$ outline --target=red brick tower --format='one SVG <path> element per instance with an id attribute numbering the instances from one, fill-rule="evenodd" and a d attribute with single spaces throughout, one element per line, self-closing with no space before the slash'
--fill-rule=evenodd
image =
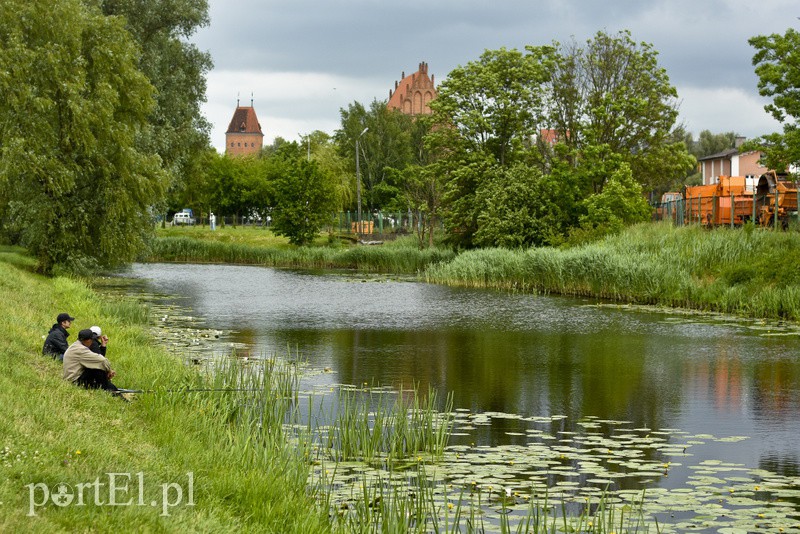
<path id="1" fill-rule="evenodd" d="M 226 154 L 233 156 L 258 155 L 262 147 L 264 135 L 252 104 L 248 107 L 240 106 L 237 99 L 237 106 L 232 119 L 226 132 Z"/>
<path id="2" fill-rule="evenodd" d="M 397 109 L 408 115 L 430 114 L 431 110 L 428 103 L 437 97 L 433 76 L 428 77 L 428 63 L 420 62 L 418 71 L 408 76 L 403 72 L 401 82 L 395 82 L 395 89 L 389 91 L 389 99 L 387 107 L 391 109 Z"/>

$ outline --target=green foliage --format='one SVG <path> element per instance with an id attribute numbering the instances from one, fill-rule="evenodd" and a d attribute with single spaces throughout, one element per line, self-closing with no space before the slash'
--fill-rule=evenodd
<path id="1" fill-rule="evenodd" d="M 356 101 L 346 109 L 341 110 L 341 127 L 335 134 L 339 155 L 347 164 L 354 178 L 356 161 L 355 146 L 358 138 L 360 150 L 359 160 L 362 183 L 362 203 L 368 211 L 385 209 L 395 204 L 402 193 L 403 184 L 392 181 L 400 176 L 397 172 L 412 164 L 417 163 L 418 152 L 415 148 L 416 127 L 413 119 L 397 110 L 387 109 L 386 102 L 374 100 L 368 110 Z"/>
<path id="2" fill-rule="evenodd" d="M 783 170 L 800 163 L 800 32 L 790 27 L 783 35 L 777 34 L 753 37 L 748 41 L 757 51 L 753 58 L 756 74 L 759 78 L 758 86 L 760 95 L 773 98 L 773 102 L 764 107 L 777 120 L 783 124 L 783 134 L 773 133 L 764 136 L 746 146 L 765 152 L 765 165 L 770 169 Z"/>
<path id="3" fill-rule="evenodd" d="M 650 190 L 682 176 L 695 165 L 694 158 L 687 153 L 684 143 L 672 134 L 678 116 L 677 93 L 664 69 L 658 65 L 656 52 L 649 43 L 635 43 L 627 30 L 614 35 L 599 32 L 581 48 L 577 43 L 558 47 L 557 66 L 553 71 L 551 83 L 552 104 L 550 119 L 561 138 L 568 146 L 582 150 L 598 146 L 607 146 L 612 153 L 622 156 L 630 167 L 635 180 Z"/>
<path id="4" fill-rule="evenodd" d="M 475 234 L 475 243 L 479 246 L 498 246 L 510 248 L 545 244 L 553 239 L 554 225 L 551 200 L 555 200 L 548 193 L 548 187 L 555 185 L 551 180 L 547 180 L 537 169 L 519 164 L 507 169 L 495 168 L 478 189 L 476 199 L 481 208 L 478 217 L 478 228 Z"/>
<path id="5" fill-rule="evenodd" d="M 553 60 L 553 49 L 549 47 L 529 48 L 526 54 L 514 49 L 486 50 L 478 60 L 453 70 L 439 88 L 436 100 L 431 103 L 439 128 L 433 131 L 433 135 L 449 135 L 454 128 L 467 150 L 489 154 L 502 166 L 511 165 L 519 155 L 525 140 L 538 133 L 538 129 L 543 122 L 545 93 L 541 90 Z"/>
<path id="6" fill-rule="evenodd" d="M 137 47 L 118 18 L 107 17 L 77 0 L 59 0 L 55 2 L 9 0 L 0 5 L 0 119 L 0 182 L 4 191 L 2 200 L 7 203 L 4 221 L 39 261 L 44 272 L 62 269 L 85 271 L 98 265 L 111 266 L 132 260 L 144 244 L 153 226 L 148 210 L 163 194 L 165 179 L 158 157 L 141 150 L 136 140 L 147 133 L 147 120 L 153 105 L 153 87 L 137 69 Z"/>
<path id="7" fill-rule="evenodd" d="M 272 229 L 276 234 L 287 237 L 292 244 L 303 245 L 311 242 L 319 232 L 323 225 L 331 220 L 331 215 L 335 209 L 335 187 L 329 178 L 323 173 L 315 162 L 302 161 L 289 164 L 287 171 L 276 183 L 276 207 L 274 211 Z"/>
<path id="8" fill-rule="evenodd" d="M 747 316 L 800 320 L 800 233 L 778 232 L 751 227 L 745 232 L 721 228 L 710 231 L 697 226 L 676 227 L 671 224 L 637 224 L 600 240 L 567 248 L 533 248 L 515 251 L 497 248 L 463 252 L 449 262 L 432 265 L 425 272 L 426 281 L 457 286 L 482 287 L 528 292 L 540 292 L 606 298 L 614 301 L 653 304 L 740 314 Z"/>
<path id="9" fill-rule="evenodd" d="M 731 131 L 715 134 L 708 130 L 702 130 L 698 136 L 697 141 L 692 141 L 687 147 L 691 153 L 697 158 L 699 158 L 715 154 L 734 148 L 736 142 L 737 134 Z"/>
<path id="10" fill-rule="evenodd" d="M 315 246 L 291 247 L 284 244 L 243 242 L 232 240 L 220 240 L 189 234 L 193 237 L 162 237 L 154 241 L 147 261 L 192 262 L 206 262 L 318 269 L 355 269 L 367 272 L 405 273 L 414 274 L 433 263 L 448 261 L 454 257 L 454 252 L 448 249 L 432 247 L 420 250 L 415 241 L 404 243 L 400 240 L 377 247 L 356 246 L 350 247 L 327 247 Z M 219 236 L 225 229 L 219 229 L 213 237 Z M 255 231 L 262 235 L 268 233 L 260 229 Z M 237 232 L 244 230 L 240 227 Z"/>
<path id="11" fill-rule="evenodd" d="M 631 171 L 626 163 L 622 163 L 619 168 L 611 174 L 601 193 L 588 197 L 585 201 L 586 213 L 580 220 L 582 229 L 593 233 L 598 236 L 610 233 L 616 233 L 622 230 L 624 226 L 647 221 L 651 218 L 651 208 L 642 193 L 641 185 L 634 181 Z"/>
<path id="12" fill-rule="evenodd" d="M 427 137 L 428 150 L 435 158 L 429 166 L 442 183 L 442 214 L 452 242 L 460 246 L 498 246 L 511 247 L 560 243 L 583 221 L 583 232 L 602 233 L 643 218 L 644 197 L 634 200 L 631 196 L 636 184 L 648 191 L 682 180 L 696 162 L 675 124 L 677 117 L 677 94 L 651 45 L 634 42 L 626 30 L 615 35 L 599 32 L 582 47 L 575 42 L 564 46 L 526 47 L 525 52 L 503 49 L 485 52 L 479 60 L 453 70 L 441 87 L 433 104 L 435 126 Z M 594 201 L 583 202 L 603 193 L 610 183 L 613 190 Z M 624 214 L 609 211 L 617 208 L 634 210 Z M 624 176 L 611 179 L 625 165 Z"/>
<path id="13" fill-rule="evenodd" d="M 170 174 L 171 195 L 178 195 L 188 187 L 192 174 L 198 172 L 196 165 L 202 154 L 208 147 L 208 123 L 201 114 L 200 105 L 205 101 L 206 77 L 212 66 L 210 54 L 201 51 L 189 40 L 196 30 L 209 24 L 208 0 L 96 0 L 105 15 L 123 17 L 127 30 L 133 37 L 139 49 L 138 67 L 155 88 L 154 104 L 148 116 L 151 128 L 138 137 L 140 149 L 158 154 L 166 171 Z"/>

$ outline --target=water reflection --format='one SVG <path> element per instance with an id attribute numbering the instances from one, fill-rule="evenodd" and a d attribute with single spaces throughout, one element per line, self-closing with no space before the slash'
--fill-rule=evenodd
<path id="1" fill-rule="evenodd" d="M 175 300 L 203 317 L 209 327 L 234 331 L 234 340 L 249 347 L 256 355 L 297 353 L 315 366 L 332 368 L 334 379 L 342 383 L 434 387 L 442 398 L 452 390 L 456 407 L 476 412 L 495 411 L 531 416 L 566 415 L 569 419 L 556 422 L 566 432 L 583 416 L 630 421 L 634 427 L 677 428 L 693 433 L 751 436 L 746 442 L 716 445 L 714 451 L 696 451 L 697 461 L 724 453 L 728 460 L 752 466 L 769 465 L 786 472 L 797 471 L 796 444 L 800 438 L 800 337 L 796 335 L 771 336 L 767 325 L 597 305 L 590 301 L 459 289 L 351 275 L 315 274 L 236 266 L 136 265 L 126 274 L 147 280 L 147 290 L 176 296 Z M 514 443 L 516 423 L 506 421 L 480 428 L 468 439 L 487 445 Z"/>

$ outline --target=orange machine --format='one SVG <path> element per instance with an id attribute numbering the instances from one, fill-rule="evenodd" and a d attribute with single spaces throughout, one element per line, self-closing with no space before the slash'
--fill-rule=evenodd
<path id="1" fill-rule="evenodd" d="M 760 177 L 755 192 L 746 190 L 746 177 L 735 177 L 721 176 L 718 183 L 704 186 L 685 187 L 685 222 L 690 223 L 700 223 L 707 226 L 729 225 L 738 226 L 751 219 L 765 227 L 779 224 L 784 228 L 788 227 L 789 217 L 798 210 L 797 193 L 797 184 L 771 170 Z"/>
<path id="2" fill-rule="evenodd" d="M 687 223 L 696 222 L 709 226 L 724 225 L 740 225 L 752 216 L 753 194 L 746 190 L 746 177 L 736 177 L 720 176 L 718 183 L 709 185 L 686 187 L 685 194 L 685 217 Z"/>
<path id="3" fill-rule="evenodd" d="M 763 227 L 774 225 L 778 222 L 784 228 L 788 227 L 789 216 L 798 211 L 797 194 L 797 182 L 783 180 L 773 170 L 761 176 L 757 185 L 755 201 L 758 221 Z"/>

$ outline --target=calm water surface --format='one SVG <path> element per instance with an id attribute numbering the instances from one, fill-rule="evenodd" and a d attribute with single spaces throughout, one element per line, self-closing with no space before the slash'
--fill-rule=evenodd
<path id="1" fill-rule="evenodd" d="M 297 351 L 313 365 L 334 370 L 320 379 L 338 383 L 434 387 L 443 395 L 453 391 L 455 406 L 477 412 L 496 411 L 532 416 L 566 415 L 571 422 L 585 416 L 631 421 L 637 428 L 675 429 L 718 436 L 749 436 L 747 440 L 697 451 L 698 459 L 715 457 L 798 477 L 800 457 L 800 330 L 779 325 L 690 314 L 680 314 L 598 304 L 592 301 L 451 288 L 361 275 L 323 274 L 241 266 L 147 264 L 133 266 L 125 275 L 140 279 L 143 290 L 172 296 L 177 304 L 191 308 L 207 327 L 233 331 L 233 341 L 246 344 L 254 353 L 280 356 Z M 487 445 L 511 443 L 516 422 L 494 424 L 470 438 Z"/>

